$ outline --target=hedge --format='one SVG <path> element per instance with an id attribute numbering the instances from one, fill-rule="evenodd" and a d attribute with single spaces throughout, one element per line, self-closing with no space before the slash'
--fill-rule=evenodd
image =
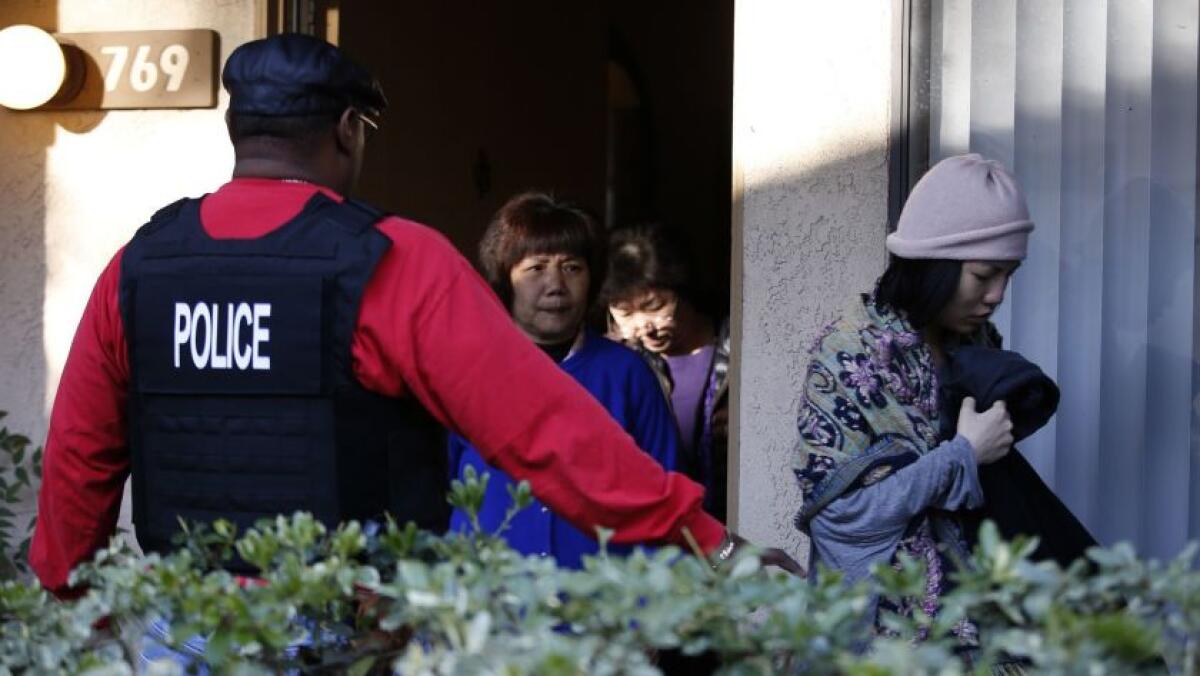
<path id="1" fill-rule="evenodd" d="M 169 622 L 172 646 L 198 635 L 208 638 L 203 658 L 210 673 L 613 674 L 701 673 L 926 674 L 986 673 L 998 663 L 1015 663 L 1040 674 L 1161 673 L 1195 674 L 1200 663 L 1200 575 L 1193 566 L 1195 545 L 1167 564 L 1140 560 L 1128 545 L 1095 549 L 1068 569 L 1029 560 L 1033 540 L 1002 541 L 991 524 L 983 525 L 978 548 L 962 567 L 936 618 L 883 613 L 878 627 L 867 619 L 874 598 L 918 597 L 924 588 L 923 567 L 913 559 L 877 569 L 873 581 L 848 586 L 835 572 L 822 571 L 815 583 L 764 570 L 751 550 L 714 572 L 702 559 L 674 548 L 640 551 L 626 557 L 601 554 L 587 559 L 582 570 L 559 569 L 549 558 L 520 556 L 495 533 L 432 535 L 411 525 L 346 523 L 331 532 L 307 513 L 268 520 L 240 535 L 228 522 L 188 526 L 179 549 L 168 555 L 137 556 L 117 540 L 71 576 L 89 589 L 78 601 L 58 602 L 29 581 L 11 580 L 0 585 L 0 673 L 126 674 L 135 672 L 146 626 L 157 618 Z M 477 513 L 487 478 L 471 476 L 453 485 L 449 499 L 456 506 Z M 263 584 L 244 584 L 221 567 L 235 554 L 258 570 Z M 965 650 L 953 628 L 966 617 L 979 628 L 980 646 Z M 528 486 L 513 490 L 511 515 L 529 503 Z M 174 662 L 154 664 L 154 673 L 180 673 Z"/>

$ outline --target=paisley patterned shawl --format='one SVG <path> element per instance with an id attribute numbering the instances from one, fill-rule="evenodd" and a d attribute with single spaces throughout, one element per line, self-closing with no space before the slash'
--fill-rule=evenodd
<path id="1" fill-rule="evenodd" d="M 934 449 L 940 443 L 937 371 L 929 348 L 902 315 L 877 306 L 872 296 L 862 295 L 841 319 L 828 326 L 813 346 L 798 420 L 799 434 L 794 471 L 804 495 L 804 505 L 795 518 L 797 527 L 807 533 L 810 520 L 833 500 L 851 490 L 876 483 Z M 946 584 L 947 563 L 941 552 L 943 545 L 963 556 L 965 548 L 957 518 L 952 513 L 930 510 L 913 521 L 897 549 L 926 564 L 926 592 L 922 598 L 879 600 L 899 614 L 909 615 L 917 605 L 930 617 L 937 613 Z M 966 649 L 978 645 L 978 631 L 971 622 L 963 618 L 953 629 Z M 999 345 L 999 336 L 990 322 L 974 335 L 962 338 L 964 344 Z"/>
<path id="2" fill-rule="evenodd" d="M 848 491 L 877 482 L 936 447 L 939 442 L 937 378 L 930 351 L 916 331 L 899 314 L 876 305 L 871 295 L 863 294 L 842 318 L 828 326 L 813 345 L 798 420 L 799 435 L 794 471 L 804 495 L 804 506 L 796 517 L 796 526 L 805 531 L 811 518 L 833 500 Z"/>

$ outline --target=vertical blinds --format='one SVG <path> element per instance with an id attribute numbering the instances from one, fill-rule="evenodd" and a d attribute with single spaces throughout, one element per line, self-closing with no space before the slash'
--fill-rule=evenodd
<path id="1" fill-rule="evenodd" d="M 1188 0 L 930 0 L 929 161 L 970 151 L 998 159 L 1014 170 L 1026 192 L 1036 226 L 1028 254 L 995 318 L 1010 348 L 1025 354 L 1059 382 L 1063 395 L 1057 419 L 1020 447 L 1033 465 L 1102 542 L 1130 541 L 1147 556 L 1171 556 L 1200 534 L 1200 316 L 1197 305 L 1197 79 L 1200 3 Z"/>

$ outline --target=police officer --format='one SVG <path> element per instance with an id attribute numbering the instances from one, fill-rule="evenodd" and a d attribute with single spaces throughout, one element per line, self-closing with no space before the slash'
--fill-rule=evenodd
<path id="1" fill-rule="evenodd" d="M 181 200 L 159 211 L 110 262 L 93 289 L 64 368 L 51 418 L 31 563 L 45 587 L 64 593 L 70 569 L 93 554 L 114 533 L 124 481 L 132 473 L 134 528 L 144 550 L 167 550 L 178 520 L 227 518 L 245 526 L 264 516 L 307 509 L 327 524 L 388 514 L 433 529 L 444 529 L 447 468 L 441 429 L 446 425 L 473 441 L 489 463 L 516 478 L 528 478 L 538 499 L 589 533 L 597 525 L 615 529 L 614 542 L 685 542 L 685 530 L 715 559 L 727 558 L 740 540 L 701 509 L 702 489 L 683 475 L 666 472 L 636 446 L 599 404 L 519 333 L 487 285 L 444 238 L 429 228 L 348 199 L 360 171 L 367 134 L 388 104 L 377 81 L 333 46 L 309 36 L 289 34 L 246 43 L 232 53 L 221 78 L 231 97 L 226 122 L 236 156 L 232 180 L 202 198 Z M 786 554 L 771 552 L 773 559 L 795 570 Z"/>

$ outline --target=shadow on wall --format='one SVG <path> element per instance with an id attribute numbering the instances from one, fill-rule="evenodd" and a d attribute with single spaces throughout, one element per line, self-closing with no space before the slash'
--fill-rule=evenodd
<path id="1" fill-rule="evenodd" d="M 47 365 L 44 341 L 44 308 L 47 271 L 45 238 L 47 149 L 53 144 L 57 130 L 54 118 L 46 113 L 22 113 L 0 108 L 0 143 L 5 160 L 0 167 L 0 279 L 0 408 L 10 414 L 1 424 L 32 438 L 35 444 L 41 444 L 47 427 L 46 402 Z M 49 30 L 57 28 L 57 4 L 32 0 L 18 0 L 4 3 L 0 11 L 0 27 L 18 24 L 30 24 Z M 25 514 L 34 512 L 34 504 L 18 509 L 18 524 L 26 521 Z"/>
<path id="2" fill-rule="evenodd" d="M 0 323 L 0 410 L 10 414 L 3 424 L 35 439 L 42 437 L 46 428 L 46 351 L 43 339 L 43 305 L 46 298 L 46 186 L 47 150 L 54 142 L 56 127 L 54 117 L 42 112 L 26 113 L 0 108 L 0 148 L 4 149 L 5 161 L 0 170 L 0 194 L 4 208 L 0 209 L 0 297 L 5 320 Z M 58 12 L 53 2 L 24 1 L 6 2 L 0 13 L 0 25 L 29 24 L 53 31 L 58 20 Z"/>
<path id="3" fill-rule="evenodd" d="M 821 328 L 839 316 L 857 294 L 870 290 L 885 264 L 884 238 L 887 226 L 887 192 L 886 153 L 882 147 L 870 148 L 860 140 L 852 144 L 862 152 L 839 157 L 839 143 L 829 143 L 829 162 L 804 171 L 758 178 L 749 172 L 734 202 L 733 257 L 734 376 L 732 410 L 738 435 L 737 452 L 731 459 L 731 495 L 737 495 L 737 529 L 756 542 L 784 547 L 803 560 L 807 555 L 807 542 L 792 523 L 802 499 L 792 468 L 796 463 L 796 418 L 809 359 L 809 348 Z"/>

